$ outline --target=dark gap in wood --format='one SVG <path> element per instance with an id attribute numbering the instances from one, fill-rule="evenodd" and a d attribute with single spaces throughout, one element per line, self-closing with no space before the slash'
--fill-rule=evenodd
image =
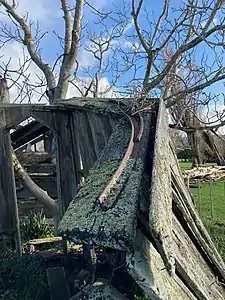
<path id="1" fill-rule="evenodd" d="M 145 159 L 145 164 L 144 173 L 146 173 L 149 178 L 149 184 L 151 183 L 152 171 L 152 165 L 153 161 L 152 160 L 154 152 L 154 151 L 155 131 L 157 115 L 157 113 L 153 112 L 152 111 L 151 121 L 151 125 L 150 123 L 151 128 L 149 132 L 149 137 L 147 149 L 146 154 L 147 152 Z M 150 185 L 149 186 L 150 188 Z"/>
<path id="2" fill-rule="evenodd" d="M 175 269 L 175 273 L 177 276 L 182 282 L 193 296 L 197 299 L 199 300 L 203 300 L 203 299 L 198 297 L 195 292 L 194 290 L 188 283 L 184 277 L 184 275 L 183 277 L 179 269 L 180 266 L 177 265 L 177 261 L 176 263 Z"/>
<path id="3" fill-rule="evenodd" d="M 138 216 L 137 223 L 137 227 L 140 229 L 143 234 L 154 247 L 159 254 L 160 254 L 157 248 L 157 246 L 154 239 L 152 235 L 149 227 L 149 223 L 147 219 L 143 216 Z"/>
<path id="4" fill-rule="evenodd" d="M 203 258 L 209 266 L 211 269 L 221 282 L 223 281 L 223 279 L 220 274 L 219 274 L 217 269 L 213 263 L 209 258 L 206 253 L 202 248 L 198 241 L 195 237 L 193 233 L 187 223 L 183 217 L 183 215 L 177 206 L 174 200 L 172 202 L 172 210 L 174 214 L 184 230 L 187 234 Z"/>

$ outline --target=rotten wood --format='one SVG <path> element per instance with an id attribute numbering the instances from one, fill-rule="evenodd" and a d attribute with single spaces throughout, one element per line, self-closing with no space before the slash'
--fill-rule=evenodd
<path id="1" fill-rule="evenodd" d="M 30 151 L 32 152 L 23 152 L 17 153 L 17 157 L 21 164 L 24 165 L 35 165 L 43 163 L 51 163 L 52 161 L 52 155 L 46 152 L 34 152 Z"/>

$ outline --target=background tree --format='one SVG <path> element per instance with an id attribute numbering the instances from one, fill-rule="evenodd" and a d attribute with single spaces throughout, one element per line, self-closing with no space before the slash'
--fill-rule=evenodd
<path id="1" fill-rule="evenodd" d="M 100 11 L 85 0 L 70 1 L 66 0 L 59 1 L 63 13 L 64 27 L 64 36 L 51 29 L 62 48 L 55 62 L 47 63 L 41 55 L 41 42 L 47 33 L 37 22 L 36 26 L 29 18 L 29 12 L 24 15 L 20 13 L 18 5 L 14 0 L 0 0 L 2 12 L 9 22 L 0 22 L 0 44 L 2 48 L 13 40 L 24 46 L 24 58 L 16 70 L 10 69 L 10 60 L 4 63 L 3 71 L 11 85 L 17 86 L 21 101 L 28 97 L 32 97 L 34 91 L 41 87 L 43 91 L 39 98 L 46 97 L 50 103 L 55 103 L 60 99 L 66 99 L 69 89 L 73 86 L 79 95 L 99 97 L 110 94 L 117 97 L 136 97 L 135 109 L 148 109 L 148 97 L 162 97 L 168 109 L 175 114 L 183 117 L 181 124 L 182 129 L 189 127 L 189 139 L 196 157 L 196 162 L 200 163 L 200 151 L 196 142 L 200 132 L 207 129 L 211 130 L 225 124 L 224 117 L 224 112 L 216 112 L 216 118 L 212 121 L 203 122 L 197 115 L 196 109 L 199 105 L 211 107 L 222 102 L 222 96 L 207 92 L 207 88 L 218 82 L 222 82 L 225 78 L 224 57 L 224 32 L 225 27 L 224 0 L 189 0 L 180 3 L 179 8 L 174 1 L 162 0 L 160 9 L 158 1 L 155 10 L 149 1 L 139 0 L 128 0 L 119 3 L 118 7 L 111 5 L 108 11 Z M 37 76 L 37 82 L 32 82 L 26 72 L 32 62 L 43 74 Z M 83 8 L 88 8 L 95 16 L 95 21 L 90 24 L 81 24 L 85 16 Z M 88 56 L 92 62 L 82 66 L 78 58 L 80 48 Z M 109 82 L 102 92 L 100 84 L 105 77 Z M 165 60 L 165 52 L 169 49 L 170 55 Z M 173 88 L 174 80 L 179 88 Z M 85 43 L 80 45 L 81 37 Z M 23 78 L 20 84 L 19 78 Z M 187 108 L 190 103 L 191 107 Z"/>

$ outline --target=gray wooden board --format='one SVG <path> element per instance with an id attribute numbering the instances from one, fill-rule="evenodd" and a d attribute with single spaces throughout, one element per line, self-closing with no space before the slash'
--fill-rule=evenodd
<path id="1" fill-rule="evenodd" d="M 140 230 L 138 230 L 136 236 L 134 247 L 134 251 L 126 254 L 126 259 L 128 272 L 133 278 L 136 282 L 150 298 L 152 300 L 198 300 L 184 285 L 179 279 L 176 275 L 170 276 L 164 266 L 164 263 L 161 256 L 143 234 Z"/>
<path id="2" fill-rule="evenodd" d="M 76 154 L 74 151 L 76 149 L 73 145 L 73 141 L 71 133 L 71 118 L 73 117 L 65 112 L 55 112 L 55 122 L 57 145 L 57 185 L 59 197 L 59 201 L 61 206 L 62 212 L 64 212 L 68 206 L 71 200 L 73 199 L 77 192 L 76 171 L 75 159 L 74 158 Z"/>
<path id="3" fill-rule="evenodd" d="M 53 111 L 35 111 L 35 109 L 33 109 L 32 112 L 32 116 L 38 121 L 53 131 L 55 130 L 54 113 L 51 112 Z"/>
<path id="4" fill-rule="evenodd" d="M 15 230 L 15 209 L 16 211 L 15 202 L 15 197 L 13 189 L 14 189 L 14 181 L 12 168 L 11 161 L 10 156 L 11 158 L 11 153 L 9 145 L 10 144 L 9 135 L 4 131 L 0 130 L 0 164 L 1 168 L 0 183 L 0 231 L 10 231 Z"/>
<path id="5" fill-rule="evenodd" d="M 0 164 L 1 168 L 0 183 L 0 232 L 8 232 L 10 236 L 13 233 L 16 249 L 16 253 L 19 258 L 22 254 L 21 243 L 20 232 L 18 211 L 16 194 L 16 190 L 12 160 L 10 140 L 10 136 L 9 132 L 6 132 L 0 129 Z"/>
<path id="6" fill-rule="evenodd" d="M 176 189 L 176 192 L 178 196 L 176 202 L 183 215 L 183 217 L 188 224 L 188 225 L 194 233 L 196 239 L 196 243 L 198 243 L 200 247 L 204 250 L 209 259 L 225 281 L 225 265 L 212 240 L 206 229 L 203 224 L 196 210 L 192 201 L 190 193 L 187 188 L 181 175 L 181 172 L 175 154 L 171 148 L 173 155 L 171 155 L 171 169 L 173 180 L 174 185 Z"/>
<path id="7" fill-rule="evenodd" d="M 107 124 L 106 119 L 104 123 L 103 122 L 102 117 L 94 113 L 90 113 L 92 112 L 88 113 L 88 119 L 92 135 L 93 145 L 98 158 L 105 145 L 108 139 L 107 134 Z M 105 125 L 106 123 L 106 127 Z"/>
<path id="8" fill-rule="evenodd" d="M 159 105 L 159 109 L 157 119 L 154 150 L 153 163 L 150 198 L 149 219 L 149 226 L 157 246 L 164 260 L 167 269 L 173 272 L 174 270 L 174 264 L 172 247 L 172 191 L 171 187 L 170 164 L 170 152 L 168 140 L 169 138 L 168 123 L 166 109 L 162 100 Z"/>
<path id="9" fill-rule="evenodd" d="M 31 107 L 28 106 L 30 105 L 22 106 L 4 105 L 0 105 L 0 119 L 4 118 L 4 124 L 1 124 L 1 121 L 0 124 L 0 128 L 9 128 L 13 126 L 18 124 L 27 118 L 31 116 Z"/>
<path id="10" fill-rule="evenodd" d="M 50 292 L 51 300 L 69 300 L 70 296 L 70 294 L 66 279 L 65 272 L 63 267 L 56 267 L 52 268 L 49 268 L 46 270 L 47 274 L 48 282 L 50 290 Z"/>
<path id="11" fill-rule="evenodd" d="M 84 172 L 86 177 L 90 168 L 92 167 L 97 158 L 97 155 L 93 146 L 93 141 L 89 123 L 88 120 L 87 112 L 77 112 L 76 115 L 77 115 L 75 123 L 75 130 L 79 130 L 79 136 L 80 154 L 82 159 Z"/>
<path id="12" fill-rule="evenodd" d="M 203 258 L 194 244 L 188 235 L 183 229 L 178 220 L 173 215 L 173 230 L 174 250 L 176 254 L 175 257 L 176 260 L 183 269 L 179 271 L 195 292 L 195 293 L 200 299 L 211 300 L 216 299 L 220 300 L 225 299 L 225 289 L 220 285 L 216 284 L 216 276 Z"/>

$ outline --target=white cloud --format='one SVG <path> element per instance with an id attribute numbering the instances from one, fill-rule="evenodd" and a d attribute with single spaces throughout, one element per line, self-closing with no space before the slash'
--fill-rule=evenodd
<path id="1" fill-rule="evenodd" d="M 23 64 L 24 60 L 29 56 L 25 48 L 21 45 L 16 42 L 6 44 L 1 50 L 1 54 L 4 56 L 0 60 L 0 65 L 4 67 L 4 63 L 10 62 L 8 66 L 8 70 L 17 70 L 20 68 L 20 64 Z M 14 102 L 17 97 L 19 92 L 18 85 L 23 86 L 26 77 L 29 78 L 29 83 L 34 84 L 38 81 L 37 75 L 42 78 L 43 74 L 39 68 L 32 62 L 30 64 L 28 69 L 24 70 L 23 75 L 18 78 L 18 73 L 14 72 L 10 72 L 11 79 L 17 82 L 17 85 L 12 86 L 10 89 L 10 96 L 11 102 Z M 42 87 L 43 88 L 38 88 L 34 90 L 32 87 L 30 90 L 30 94 L 32 99 L 32 103 L 36 102 L 40 99 L 40 95 L 47 89 Z M 27 103 L 29 99 L 27 96 L 22 103 Z M 12 82 L 11 80 L 8 80 L 8 86 L 11 86 Z M 20 102 L 23 97 L 22 98 L 18 98 L 16 102 Z M 46 100 L 42 99 L 42 103 L 46 103 Z M 23 94 L 25 96 L 25 90 Z M 3 70 L 0 72 L 3 73 Z"/>
<path id="2" fill-rule="evenodd" d="M 80 78 L 78 80 L 73 83 L 79 87 L 77 88 L 72 84 L 69 85 L 69 89 L 67 95 L 67 99 L 74 97 L 80 97 L 82 96 L 80 92 L 79 93 L 79 88 L 82 92 L 86 91 L 86 88 L 90 85 L 92 78 L 88 77 L 84 77 Z M 103 77 L 99 79 L 99 97 L 105 98 L 110 97 L 115 97 L 115 93 L 109 82 L 108 78 L 107 77 Z M 93 94 L 89 92 L 88 97 L 93 97 Z"/>
<path id="3" fill-rule="evenodd" d="M 29 18 L 34 21 L 47 21 L 52 18 L 53 18 L 54 14 L 55 7 L 54 2 L 53 0 L 43 0 L 35 1 L 25 0 L 22 0 L 18 1 L 18 7 L 16 8 L 16 12 L 20 15 L 24 14 L 29 13 Z M 8 20 L 9 22 L 9 19 L 7 15 L 3 14 L 5 11 L 2 5 L 0 8 L 0 12 L 4 12 L 0 14 L 0 21 L 6 22 Z"/>

